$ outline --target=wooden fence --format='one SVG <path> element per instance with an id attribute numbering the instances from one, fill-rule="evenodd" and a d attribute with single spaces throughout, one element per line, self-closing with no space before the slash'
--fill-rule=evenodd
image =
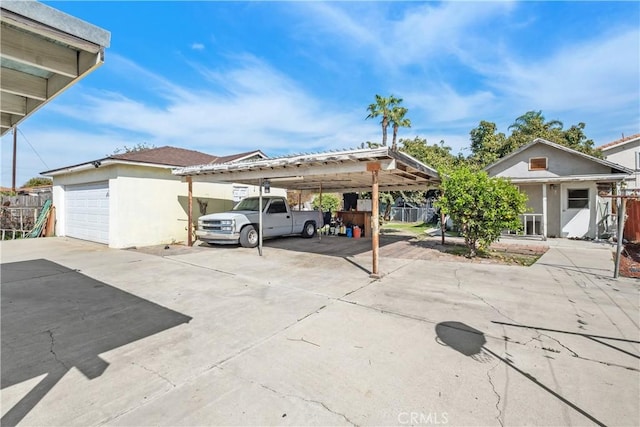
<path id="1" fill-rule="evenodd" d="M 640 200 L 628 199 L 626 203 L 626 218 L 623 237 L 629 241 L 634 242 L 640 242 Z"/>
<path id="2" fill-rule="evenodd" d="M 2 240 L 9 239 L 23 238 L 34 229 L 39 215 L 46 201 L 51 199 L 51 192 L 44 192 L 36 195 L 28 195 L 2 196 L 0 208 L 0 237 Z"/>

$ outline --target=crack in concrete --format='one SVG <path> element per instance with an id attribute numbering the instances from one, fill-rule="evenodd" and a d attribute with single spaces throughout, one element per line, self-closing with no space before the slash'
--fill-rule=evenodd
<path id="1" fill-rule="evenodd" d="M 327 406 L 324 402 L 312 399 L 308 399 L 303 397 L 289 394 L 285 394 L 278 391 L 273 388 L 268 386 L 264 384 L 258 383 L 259 386 L 281 397 L 288 398 L 293 398 L 301 400 L 307 402 L 316 404 L 322 406 L 324 409 L 333 414 L 341 417 L 348 423 L 353 426 L 359 426 L 349 419 L 346 415 L 336 411 Z"/>
<path id="2" fill-rule="evenodd" d="M 50 340 L 51 341 L 49 350 L 50 352 L 53 356 L 55 361 L 62 365 L 66 370 L 70 370 L 70 366 L 69 368 L 63 361 L 58 358 L 58 356 L 54 350 L 55 345 L 55 341 L 52 328 L 51 329 L 44 331 L 49 334 Z"/>
<path id="3" fill-rule="evenodd" d="M 178 386 L 169 379 L 163 375 L 159 373 L 159 372 L 140 364 L 135 362 L 131 362 L 132 365 L 137 366 L 148 372 L 155 374 L 157 376 L 168 383 L 174 388 Z"/>
<path id="4" fill-rule="evenodd" d="M 495 312 L 504 317 L 510 320 L 515 323 L 519 323 L 517 321 L 508 316 L 503 313 L 497 308 L 488 302 L 483 298 L 473 292 L 467 291 L 470 294 L 474 296 L 479 299 L 488 306 L 492 308 Z"/>
<path id="5" fill-rule="evenodd" d="M 250 350 L 260 345 L 276 336 L 281 334 L 288 330 L 294 326 L 315 314 L 317 314 L 327 307 L 327 305 L 323 305 L 288 325 L 278 330 L 272 334 L 248 345 L 244 347 L 232 354 L 207 367 L 203 372 L 209 371 L 209 370 L 217 368 L 222 369 L 223 365 Z"/>
<path id="6" fill-rule="evenodd" d="M 497 398 L 496 402 L 495 407 L 498 413 L 496 417 L 497 421 L 499 422 L 500 426 L 504 427 L 502 419 L 502 411 L 499 406 L 501 401 L 501 396 L 497 391 L 493 382 L 490 372 L 494 370 L 498 365 L 503 362 L 499 359 L 494 366 L 487 370 L 486 374 L 493 391 L 493 392 Z"/>
<path id="7" fill-rule="evenodd" d="M 564 348 L 570 352 L 572 356 L 582 360 L 598 363 L 611 367 L 616 367 L 638 372 L 640 372 L 640 369 L 634 367 L 622 365 L 617 364 L 603 361 L 589 358 L 581 356 L 573 350 L 555 338 L 546 334 L 541 333 L 540 336 L 544 336 L 554 341 Z"/>

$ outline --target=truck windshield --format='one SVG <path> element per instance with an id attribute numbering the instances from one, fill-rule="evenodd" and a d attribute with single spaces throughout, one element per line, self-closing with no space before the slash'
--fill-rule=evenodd
<path id="1" fill-rule="evenodd" d="M 259 198 L 246 198 L 236 205 L 233 209 L 235 211 L 259 211 Z M 267 204 L 268 200 L 263 198 L 263 209 Z"/>

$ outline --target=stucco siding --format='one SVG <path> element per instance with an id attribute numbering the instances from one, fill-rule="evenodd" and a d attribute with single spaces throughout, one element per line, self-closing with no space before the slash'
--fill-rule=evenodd
<path id="1" fill-rule="evenodd" d="M 489 175 L 502 177 L 519 178 L 551 178 L 575 175 L 600 174 L 606 174 L 611 173 L 611 169 L 608 167 L 559 149 L 542 144 L 537 144 L 494 166 L 487 171 Z M 547 157 L 547 170 L 535 171 L 529 171 L 529 159 L 537 157 Z"/>
<path id="2" fill-rule="evenodd" d="M 109 181 L 109 246 L 113 248 L 122 248 L 186 242 L 188 235 L 188 184 L 180 177 L 172 175 L 170 169 L 157 167 L 117 164 L 54 176 L 53 193 L 53 202 L 56 207 L 56 233 L 61 236 L 65 236 L 65 188 L 72 185 Z M 245 197 L 259 194 L 259 187 L 238 184 L 222 183 L 194 182 L 192 190 L 193 200 L 192 217 L 195 223 L 200 215 L 202 207 L 205 213 L 219 212 L 231 209 L 234 205 L 234 188 L 247 189 L 241 192 Z M 272 188 L 272 194 L 285 195 L 287 190 Z"/>
<path id="3" fill-rule="evenodd" d="M 620 146 L 616 146 L 602 151 L 607 160 L 621 165 L 633 170 L 637 168 L 635 157 L 636 153 L 640 151 L 640 139 L 630 142 Z"/>
<path id="4" fill-rule="evenodd" d="M 526 207 L 528 213 L 532 213 L 541 214 L 543 210 L 542 197 L 542 184 L 533 184 L 529 185 L 518 185 L 519 189 L 526 194 L 528 198 Z"/>
<path id="5" fill-rule="evenodd" d="M 619 164 L 635 171 L 635 179 L 630 184 L 636 188 L 640 188 L 640 164 L 637 163 L 638 154 L 640 151 L 640 139 L 618 146 L 616 146 L 602 151 L 607 160 Z"/>

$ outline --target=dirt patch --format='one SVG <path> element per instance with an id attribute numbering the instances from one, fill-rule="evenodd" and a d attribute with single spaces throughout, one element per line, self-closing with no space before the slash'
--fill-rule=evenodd
<path id="1" fill-rule="evenodd" d="M 624 277 L 635 278 L 640 278 L 640 243 L 627 243 L 624 247 L 621 255 L 620 262 L 620 275 Z"/>
<path id="2" fill-rule="evenodd" d="M 417 235 L 409 232 L 394 230 L 390 234 L 386 229 L 381 238 L 381 250 L 380 255 L 384 257 L 412 259 L 431 259 L 441 261 L 483 263 L 529 266 L 533 264 L 548 250 L 548 246 L 541 242 L 522 243 L 514 242 L 495 242 L 488 250 L 480 252 L 473 258 L 466 258 L 468 251 L 462 238 L 447 236 L 443 246 L 440 236 Z M 391 236 L 397 239 L 401 236 L 406 237 L 392 243 L 384 242 Z"/>

